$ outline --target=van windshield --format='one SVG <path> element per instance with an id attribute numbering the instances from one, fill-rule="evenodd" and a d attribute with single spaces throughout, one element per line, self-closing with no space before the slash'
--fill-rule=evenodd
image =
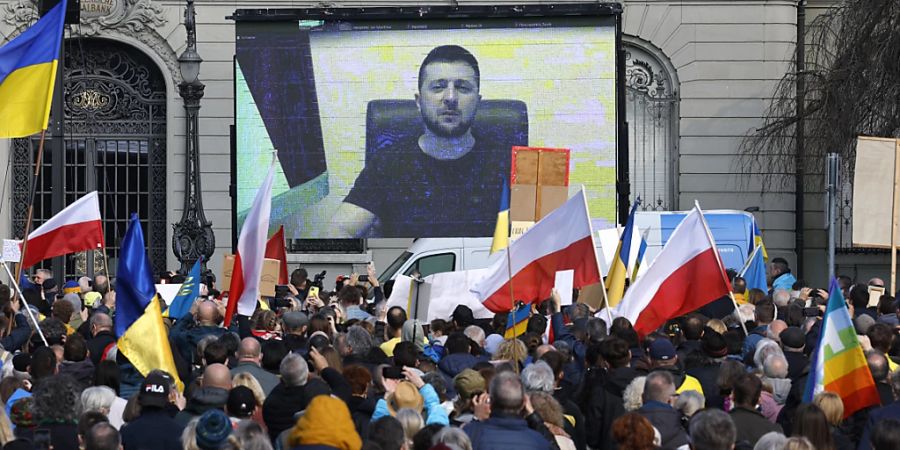
<path id="1" fill-rule="evenodd" d="M 411 258 L 413 254 L 409 251 L 405 251 L 393 262 L 378 276 L 378 280 L 383 283 L 391 279 L 404 263 L 405 263 Z"/>

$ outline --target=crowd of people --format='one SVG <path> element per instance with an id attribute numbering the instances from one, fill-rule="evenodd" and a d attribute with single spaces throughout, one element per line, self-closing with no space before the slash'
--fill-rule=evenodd
<path id="1" fill-rule="evenodd" d="M 893 296 L 882 296 L 877 306 L 870 306 L 869 285 L 884 285 L 878 278 L 859 284 L 843 276 L 840 281 L 882 403 L 847 416 L 840 396 L 826 390 L 805 403 L 804 394 L 829 292 L 795 281 L 783 261 L 773 262 L 774 291 L 747 290 L 741 278 L 734 279 L 739 315 L 728 297 L 672 321 L 648 336 L 639 336 L 626 318 L 616 318 L 609 324 L 584 302 L 561 307 L 559 294 L 534 305 L 524 335 L 506 338 L 507 314 L 477 321 L 467 306 L 457 306 L 451 317 L 420 323 L 400 307 L 388 307 L 373 269 L 364 283 L 355 276 L 338 278 L 333 289 L 314 289 L 303 268 L 293 271 L 287 297 L 263 300 L 271 305 L 223 327 L 224 302 L 210 277 L 187 315 L 166 319 L 177 374 L 156 370 L 142 375 L 115 346 L 115 287 L 103 276 L 57 283 L 48 271 L 38 270 L 22 292 L 38 323 L 32 323 L 21 301 L 1 284 L 0 352 L 0 441 L 5 449 L 282 449 L 647 450 L 651 449 L 900 450 L 899 308 Z M 163 274 L 162 282 L 182 282 L 179 275 Z"/>

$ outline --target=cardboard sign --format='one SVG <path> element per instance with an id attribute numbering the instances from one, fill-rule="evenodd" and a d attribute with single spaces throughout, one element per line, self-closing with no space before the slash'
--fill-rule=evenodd
<path id="1" fill-rule="evenodd" d="M 265 258 L 260 278 L 260 295 L 267 297 L 275 297 L 275 287 L 277 283 L 280 269 L 280 261 L 276 259 Z M 230 254 L 224 255 L 222 278 L 223 279 L 222 286 L 226 291 L 230 285 L 234 263 L 234 255 Z"/>
<path id="2" fill-rule="evenodd" d="M 570 152 L 568 149 L 554 148 L 517 147 L 512 147 L 512 169 L 510 207 L 510 220 L 514 222 L 536 222 L 564 203 L 568 199 L 569 169 Z"/>

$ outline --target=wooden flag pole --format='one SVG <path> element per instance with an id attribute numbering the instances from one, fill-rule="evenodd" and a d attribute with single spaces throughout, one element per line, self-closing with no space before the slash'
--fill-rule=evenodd
<path id="1" fill-rule="evenodd" d="M 17 264 L 15 278 L 16 283 L 20 279 L 23 268 L 24 260 L 26 254 L 28 241 L 28 236 L 31 230 L 33 218 L 33 208 L 34 198 L 41 169 L 46 133 L 46 128 L 41 133 L 37 157 L 36 157 L 32 183 L 29 199 L 29 204 L 27 209 L 26 220 L 23 236 L 23 240 L 19 263 Z"/>
<path id="2" fill-rule="evenodd" d="M 900 200 L 900 193 L 898 193 L 898 186 L 900 186 L 900 140 L 895 140 L 894 173 L 893 188 L 892 211 L 891 244 L 891 272 L 890 276 L 891 290 L 892 295 L 897 292 L 896 283 L 897 255 L 898 216 L 898 200 Z"/>

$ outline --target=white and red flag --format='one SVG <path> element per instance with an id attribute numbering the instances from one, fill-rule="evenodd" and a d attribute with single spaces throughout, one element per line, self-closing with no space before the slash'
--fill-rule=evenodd
<path id="1" fill-rule="evenodd" d="M 666 244 L 647 271 L 630 286 L 613 315 L 628 318 L 640 336 L 644 336 L 654 331 L 668 320 L 688 313 L 731 293 L 731 286 L 722 264 L 711 233 L 698 204 L 678 225 Z"/>
<path id="2" fill-rule="evenodd" d="M 22 263 L 22 269 L 30 267 L 45 259 L 76 252 L 100 248 L 104 246 L 104 239 L 97 191 L 92 191 L 68 206 L 29 234 Z"/>
<path id="3" fill-rule="evenodd" d="M 486 308 L 496 313 L 510 311 L 513 304 L 509 284 L 512 283 L 516 301 L 535 302 L 549 298 L 555 283 L 557 271 L 574 270 L 573 287 L 578 288 L 599 282 L 601 276 L 595 250 L 590 219 L 583 190 L 546 216 L 505 249 L 494 254 L 498 255 L 487 272 L 487 276 L 473 287 L 472 291 L 482 302 Z"/>
<path id="4" fill-rule="evenodd" d="M 225 327 L 229 326 L 236 310 L 239 315 L 251 316 L 255 310 L 259 294 L 259 283 L 265 256 L 271 208 L 271 196 L 274 177 L 276 160 L 274 158 L 267 175 L 257 193 L 242 226 L 235 256 L 225 316 Z"/>

